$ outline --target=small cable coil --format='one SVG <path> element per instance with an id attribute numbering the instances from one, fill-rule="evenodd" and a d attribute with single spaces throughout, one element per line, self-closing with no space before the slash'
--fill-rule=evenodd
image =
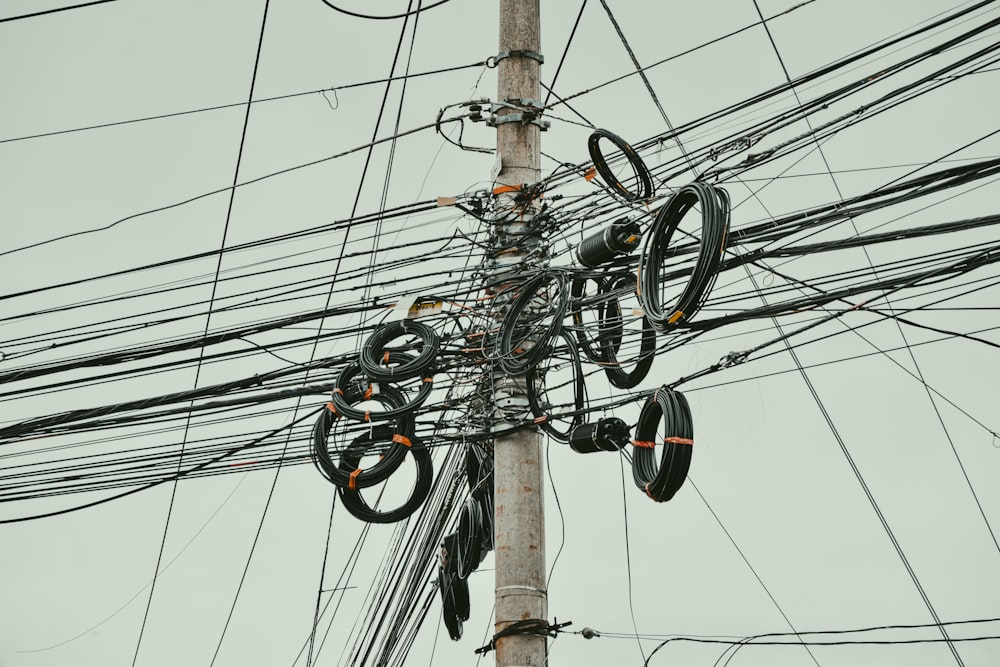
<path id="1" fill-rule="evenodd" d="M 601 176 L 608 190 L 621 197 L 626 201 L 634 201 L 651 198 L 653 189 L 650 172 L 633 147 L 617 135 L 607 130 L 598 128 L 590 136 L 588 140 L 588 149 L 596 170 Z M 629 190 L 617 177 L 610 168 L 601 150 L 599 143 L 601 139 L 606 139 L 616 146 L 625 156 L 633 170 L 639 187 L 638 191 Z"/>
<path id="2" fill-rule="evenodd" d="M 440 345 L 440 337 L 435 330 L 422 322 L 411 320 L 400 320 L 381 325 L 375 329 L 362 346 L 359 356 L 360 367 L 371 380 L 379 382 L 393 382 L 417 377 L 431 367 L 438 353 Z M 403 357 L 385 353 L 387 344 L 394 340 L 409 335 L 416 335 L 421 340 L 421 348 L 417 354 Z"/>
<path id="3" fill-rule="evenodd" d="M 640 412 L 633 443 L 632 467 L 634 480 L 637 486 L 656 502 L 669 501 L 683 485 L 689 469 L 693 447 L 693 421 L 689 405 L 684 395 L 663 385 L 648 398 Z M 662 420 L 663 431 L 663 451 L 658 465 L 655 451 L 656 445 L 657 425 Z"/>

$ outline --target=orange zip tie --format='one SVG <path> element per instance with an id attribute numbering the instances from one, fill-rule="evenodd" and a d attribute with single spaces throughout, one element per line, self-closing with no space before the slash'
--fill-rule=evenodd
<path id="1" fill-rule="evenodd" d="M 424 379 L 423 377 L 423 382 L 428 383 L 433 383 L 433 377 L 425 377 Z"/>
<path id="2" fill-rule="evenodd" d="M 497 195 L 505 193 L 516 192 L 521 191 L 521 185 L 501 185 L 493 188 L 493 195 Z"/>
<path id="3" fill-rule="evenodd" d="M 392 441 L 396 443 L 402 444 L 407 447 L 412 447 L 412 443 L 409 438 L 403 435 L 399 434 L 393 434 Z"/>
<path id="4" fill-rule="evenodd" d="M 667 322 L 672 325 L 677 323 L 685 314 L 679 310 L 674 313 L 668 318 Z"/>
<path id="5" fill-rule="evenodd" d="M 331 412 L 339 417 L 336 407 L 332 402 L 328 402 L 325 407 Z"/>
<path id="6" fill-rule="evenodd" d="M 591 167 L 587 169 L 584 175 L 584 179 L 589 182 L 595 178 L 597 174 L 597 171 L 595 167 L 591 166 Z"/>
<path id="7" fill-rule="evenodd" d="M 364 419 L 365 421 L 370 422 L 370 411 L 365 411 L 364 415 Z"/>
<path id="8" fill-rule="evenodd" d="M 655 442 L 647 441 L 633 440 L 632 444 L 637 447 L 646 448 L 652 449 L 655 448 Z"/>
<path id="9" fill-rule="evenodd" d="M 387 365 L 389 364 L 390 360 L 390 354 L 388 350 L 384 352 L 383 359 L 383 363 Z"/>
<path id="10" fill-rule="evenodd" d="M 364 394 L 364 399 L 369 401 L 372 397 L 374 393 L 373 386 L 371 383 L 368 388 L 366 390 Z"/>
<path id="11" fill-rule="evenodd" d="M 651 493 L 649 489 L 650 483 L 647 483 L 644 488 L 645 491 L 647 496 L 653 500 L 657 502 L 661 501 L 655 496 Z"/>
<path id="12" fill-rule="evenodd" d="M 694 445 L 693 439 L 690 439 L 678 437 L 664 437 L 664 443 L 667 444 L 672 443 L 679 444 Z"/>
<path id="13" fill-rule="evenodd" d="M 542 415 L 544 416 L 537 417 L 533 419 L 533 423 L 537 424 L 545 422 L 548 420 L 548 415 Z"/>
<path id="14" fill-rule="evenodd" d="M 348 489 L 353 490 L 357 490 L 357 484 L 356 479 L 358 475 L 362 472 L 362 469 L 358 468 L 350 474 Z"/>

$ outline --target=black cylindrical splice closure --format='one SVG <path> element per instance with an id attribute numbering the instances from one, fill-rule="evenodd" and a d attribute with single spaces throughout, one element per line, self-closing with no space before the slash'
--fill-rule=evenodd
<path id="1" fill-rule="evenodd" d="M 608 227 L 582 241 L 577 248 L 577 259 L 583 267 L 593 268 L 609 262 L 618 255 L 628 254 L 638 247 L 641 240 L 639 222 L 623 219 L 613 223 Z"/>
<path id="2" fill-rule="evenodd" d="M 603 451 L 618 451 L 624 448 L 629 442 L 629 428 L 623 420 L 613 417 L 599 418 L 596 422 L 581 424 L 572 431 L 569 438 L 569 444 L 574 451 L 582 454 Z"/>

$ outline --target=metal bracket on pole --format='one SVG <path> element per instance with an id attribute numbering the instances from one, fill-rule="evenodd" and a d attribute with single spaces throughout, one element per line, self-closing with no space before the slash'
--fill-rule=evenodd
<path id="1" fill-rule="evenodd" d="M 544 64 L 544 56 L 539 53 L 530 50 L 518 49 L 503 50 L 495 56 L 488 58 L 486 62 L 487 67 L 495 69 L 501 60 L 511 57 L 523 57 L 535 60 L 541 64 Z"/>

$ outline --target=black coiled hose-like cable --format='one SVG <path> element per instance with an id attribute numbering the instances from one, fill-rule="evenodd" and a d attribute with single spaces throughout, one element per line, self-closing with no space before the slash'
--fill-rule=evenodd
<path id="1" fill-rule="evenodd" d="M 639 297 L 645 314 L 658 330 L 666 331 L 682 325 L 693 318 L 707 297 L 716 278 L 726 243 L 730 217 L 729 195 L 723 190 L 700 182 L 694 182 L 679 189 L 658 212 L 646 237 L 646 241 L 640 262 L 641 275 Z M 664 259 L 670 256 L 670 243 L 682 219 L 697 202 L 701 206 L 702 228 L 698 255 L 692 274 L 680 296 L 668 311 L 660 298 L 660 281 Z"/>
<path id="2" fill-rule="evenodd" d="M 431 455 L 415 436 L 410 438 L 411 444 L 408 448 L 415 462 L 417 472 L 415 484 L 408 499 L 397 508 L 385 511 L 372 509 L 361 496 L 359 490 L 337 486 L 341 501 L 351 514 L 361 520 L 371 523 L 394 523 L 406 518 L 419 508 L 430 494 L 433 481 L 433 467 Z M 342 472 L 354 474 L 363 455 L 368 450 L 368 443 L 355 441 L 345 450 L 340 459 L 339 467 Z"/>
<path id="3" fill-rule="evenodd" d="M 371 434 L 355 439 L 354 443 L 359 445 L 364 444 L 369 450 L 380 443 L 387 443 L 389 447 L 378 463 L 367 470 L 344 471 L 333 462 L 329 449 L 329 436 L 331 428 L 339 416 L 333 403 L 328 403 L 327 408 L 318 416 L 312 431 L 312 448 L 317 465 L 326 478 L 338 486 L 350 488 L 366 488 L 386 480 L 401 464 L 411 443 L 414 430 L 414 422 L 412 412 L 398 418 L 394 427 L 380 426 L 372 430 Z M 386 387 L 383 391 L 372 399 L 391 407 L 405 404 L 405 400 L 399 391 L 391 387 Z"/>
<path id="4" fill-rule="evenodd" d="M 611 315 L 610 308 L 614 308 L 606 294 L 608 281 L 603 275 L 589 278 L 575 278 L 571 284 L 571 315 L 579 348 L 591 362 L 603 363 L 607 361 L 601 341 L 604 337 L 619 347 L 621 342 L 621 317 L 617 319 L 618 329 L 607 330 L 606 325 L 616 321 Z M 598 318 L 596 338 L 589 335 L 583 313 L 588 310 L 593 310 Z M 591 281 L 597 284 L 597 291 L 593 298 L 600 298 L 592 307 L 585 307 L 581 303 L 586 298 L 586 285 Z"/>
<path id="5" fill-rule="evenodd" d="M 633 147 L 616 134 L 604 129 L 596 129 L 590 136 L 588 140 L 588 149 L 595 168 L 602 178 L 610 191 L 620 196 L 627 201 L 647 199 L 652 195 L 652 180 L 648 169 Z M 637 192 L 630 191 L 616 176 L 610 168 L 600 148 L 599 143 L 602 138 L 609 141 L 622 151 L 634 171 L 639 187 Z"/>
<path id="6" fill-rule="evenodd" d="M 401 320 L 384 324 L 375 329 L 362 346 L 359 356 L 360 367 L 371 380 L 379 382 L 394 382 L 416 377 L 430 368 L 435 360 L 440 344 L 440 337 L 431 327 L 418 321 L 410 320 Z M 394 356 L 386 351 L 386 346 L 393 339 L 415 334 L 421 340 L 421 349 L 416 355 Z"/>
<path id="7" fill-rule="evenodd" d="M 470 496 L 466 502 L 461 513 L 457 533 L 457 573 L 460 578 L 465 579 L 476 570 L 487 552 L 483 545 L 482 535 L 483 525 L 482 506 L 476 498 Z"/>
<path id="8" fill-rule="evenodd" d="M 466 580 L 459 577 L 457 571 L 457 548 L 458 537 L 457 533 L 450 533 L 444 537 L 441 544 L 442 554 L 442 561 L 438 571 L 438 583 L 442 598 L 442 612 L 444 621 L 450 637 L 454 641 L 461 640 L 464 621 L 468 620 L 470 613 L 470 602 L 468 584 Z"/>
<path id="9" fill-rule="evenodd" d="M 641 411 L 636 429 L 632 465 L 634 481 L 653 501 L 662 502 L 670 500 L 684 483 L 689 469 L 693 447 L 693 422 L 688 402 L 682 393 L 671 389 L 664 385 L 657 389 L 644 405 Z M 658 465 L 655 454 L 657 424 L 662 420 L 663 428 L 663 452 Z"/>
<path id="10" fill-rule="evenodd" d="M 552 408 L 554 402 L 547 396 L 548 392 L 542 395 L 542 389 L 548 369 L 541 364 L 529 368 L 526 374 L 526 390 L 530 409 L 535 418 L 535 423 L 555 439 L 561 442 L 568 442 L 569 434 L 582 422 L 585 403 L 585 385 L 580 356 L 575 339 L 565 331 L 561 331 L 555 345 L 549 348 L 547 356 L 557 363 L 569 363 L 572 377 L 568 387 L 573 393 L 573 413 L 569 418 L 568 426 L 562 429 L 553 421 Z M 560 418 L 559 423 L 565 423 L 567 418 Z"/>
<path id="11" fill-rule="evenodd" d="M 471 496 L 480 503 L 482 511 L 482 521 L 483 525 L 481 535 L 483 548 L 488 551 L 494 549 L 494 492 L 493 459 L 489 452 L 484 449 L 477 443 L 469 443 L 466 454 L 468 482 Z"/>
<path id="12" fill-rule="evenodd" d="M 509 375 L 520 375 L 539 362 L 548 350 L 547 343 L 555 338 L 560 332 L 568 301 L 566 279 L 563 273 L 558 271 L 542 271 L 519 288 L 518 293 L 510 304 L 501 322 L 496 352 L 500 366 Z M 528 317 L 524 317 L 530 306 L 542 312 L 528 313 Z M 529 320 L 538 320 L 537 325 Z"/>
<path id="13" fill-rule="evenodd" d="M 649 318 L 643 311 L 640 350 L 632 370 L 627 372 L 623 367 L 626 362 L 619 361 L 618 356 L 624 329 L 622 312 L 619 300 L 613 296 L 607 301 L 600 327 L 602 331 L 600 340 L 605 372 L 610 383 L 617 388 L 628 389 L 637 386 L 648 374 L 654 358 L 656 343 L 656 332 Z M 610 281 L 607 287 L 609 294 L 626 287 L 634 290 L 636 285 L 636 277 L 629 273 Z"/>
<path id="14" fill-rule="evenodd" d="M 350 419 L 367 422 L 391 420 L 409 416 L 412 420 L 413 412 L 425 402 L 431 393 L 433 381 L 433 369 L 427 369 L 414 398 L 410 401 L 383 411 L 373 412 L 356 408 L 351 404 L 366 400 L 377 400 L 378 395 L 386 391 L 392 387 L 381 387 L 377 388 L 370 384 L 359 392 L 359 386 L 354 380 L 363 369 L 357 360 L 345 365 L 337 377 L 336 386 L 332 393 L 331 400 L 337 413 Z M 388 357 L 391 363 L 407 364 L 414 356 L 402 352 L 388 352 Z"/>

